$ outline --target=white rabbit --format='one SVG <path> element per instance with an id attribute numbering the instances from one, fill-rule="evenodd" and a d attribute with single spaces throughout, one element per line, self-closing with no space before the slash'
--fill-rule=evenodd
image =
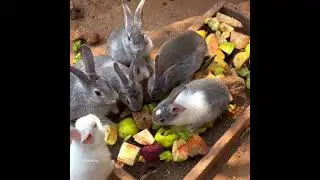
<path id="1" fill-rule="evenodd" d="M 111 159 L 111 154 L 108 148 L 104 143 L 104 128 L 101 123 L 99 118 L 92 114 L 90 114 L 85 116 L 78 119 L 75 124 L 75 128 L 70 126 L 70 136 L 71 140 L 70 151 L 70 180 L 106 180 L 112 171 L 114 167 L 114 165 Z"/>

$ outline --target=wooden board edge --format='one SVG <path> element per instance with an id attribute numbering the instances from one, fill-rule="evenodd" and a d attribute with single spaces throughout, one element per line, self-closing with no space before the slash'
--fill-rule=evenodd
<path id="1" fill-rule="evenodd" d="M 201 16 L 199 18 L 197 21 L 198 22 L 194 24 L 187 29 L 188 30 L 196 31 L 202 26 L 205 19 L 210 17 L 217 12 L 224 6 L 225 2 L 225 0 L 219 0 L 216 4 L 205 13 Z"/>
<path id="2" fill-rule="evenodd" d="M 224 134 L 212 147 L 208 153 L 208 154 L 203 157 L 191 170 L 184 178 L 183 180 L 199 180 L 204 178 L 209 170 L 210 170 L 223 154 L 227 151 L 229 146 L 233 143 L 235 139 L 240 138 L 241 135 L 249 125 L 250 119 L 250 104 L 236 121 Z"/>
<path id="3" fill-rule="evenodd" d="M 122 168 L 120 167 L 116 167 L 113 169 L 113 173 L 115 177 L 116 177 L 120 180 L 136 180 L 136 178 L 135 178 L 129 173 Z"/>

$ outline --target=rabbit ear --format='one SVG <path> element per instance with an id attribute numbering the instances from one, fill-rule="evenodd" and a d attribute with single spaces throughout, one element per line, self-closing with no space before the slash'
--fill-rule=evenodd
<path id="1" fill-rule="evenodd" d="M 138 26 L 139 27 L 141 27 L 142 23 L 142 11 L 145 1 L 146 0 L 141 0 L 139 4 L 136 9 L 134 17 L 134 24 Z"/>
<path id="2" fill-rule="evenodd" d="M 118 75 L 121 80 L 122 84 L 126 87 L 129 85 L 129 81 L 123 71 L 122 71 L 117 63 L 114 63 L 113 66 L 115 71 Z"/>
<path id="3" fill-rule="evenodd" d="M 79 131 L 75 128 L 70 126 L 70 139 L 73 140 L 81 140 L 81 135 Z"/>
<path id="4" fill-rule="evenodd" d="M 129 32 L 131 28 L 133 23 L 133 19 L 132 14 L 128 6 L 124 1 L 125 0 L 122 0 L 122 6 L 124 11 L 124 15 L 125 25 L 126 32 Z"/>
<path id="5" fill-rule="evenodd" d="M 75 67 L 71 66 L 70 67 L 70 72 L 72 73 L 82 81 L 82 82 L 87 83 L 90 81 L 89 77 L 83 72 Z"/>
<path id="6" fill-rule="evenodd" d="M 157 63 L 159 59 L 159 55 L 156 55 L 154 63 L 155 63 L 155 71 L 157 72 L 158 67 L 158 63 Z M 159 71 L 159 70 L 158 69 L 158 71 Z"/>
<path id="7" fill-rule="evenodd" d="M 90 49 L 87 45 L 83 44 L 80 47 L 80 51 L 82 60 L 84 64 L 85 70 L 88 75 L 91 79 L 97 79 L 98 77 L 95 71 L 95 67 L 94 62 L 93 55 Z"/>
<path id="8" fill-rule="evenodd" d="M 179 94 L 181 92 L 188 87 L 185 86 L 185 84 L 180 84 L 180 85 L 173 89 L 169 96 L 168 97 L 168 101 L 170 102 L 174 102 L 174 101 Z"/>
<path id="9" fill-rule="evenodd" d="M 171 104 L 171 112 L 175 114 L 184 112 L 186 109 L 184 106 L 176 104 Z"/>
<path id="10" fill-rule="evenodd" d="M 175 64 L 171 66 L 163 72 L 163 75 L 162 75 L 165 81 L 163 81 L 167 84 L 168 81 L 170 81 L 169 76 L 172 71 L 171 70 L 176 67 L 176 64 Z"/>

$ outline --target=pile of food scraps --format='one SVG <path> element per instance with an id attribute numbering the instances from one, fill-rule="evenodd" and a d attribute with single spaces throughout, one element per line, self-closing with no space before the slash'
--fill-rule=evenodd
<path id="1" fill-rule="evenodd" d="M 202 67 L 195 75 L 195 79 L 198 79 L 206 77 L 209 78 L 222 78 L 228 75 L 231 75 L 232 70 L 235 70 L 238 76 L 242 77 L 245 81 L 247 90 L 250 90 L 250 36 L 244 34 L 239 32 L 244 26 L 237 20 L 232 17 L 226 15 L 218 12 L 215 17 L 205 19 L 205 26 L 196 32 L 206 39 L 208 50 L 207 55 Z"/>
<path id="2" fill-rule="evenodd" d="M 152 123 L 152 113 L 157 103 L 144 105 L 140 112 L 135 112 L 121 120 L 117 126 L 110 125 L 106 127 L 105 143 L 110 146 L 114 146 L 117 142 L 121 143 L 117 156 L 117 162 L 123 165 L 127 165 L 132 167 L 140 163 L 147 163 L 163 161 L 168 162 L 175 162 L 180 163 L 198 156 L 202 156 L 209 152 L 208 145 L 201 135 L 214 125 L 210 123 L 201 128 L 196 132 L 190 132 L 186 127 L 158 127 Z M 204 23 L 206 27 L 197 31 L 206 41 L 208 49 L 208 53 L 200 70 L 194 75 L 194 79 L 207 78 L 219 78 L 224 79 L 228 76 L 231 76 L 231 70 L 235 70 L 236 74 L 244 80 L 246 88 L 249 92 L 250 88 L 250 37 L 237 31 L 242 28 L 242 23 L 233 18 L 218 12 L 215 17 L 207 18 Z M 227 113 L 233 113 L 237 104 L 230 103 Z"/>
<path id="3" fill-rule="evenodd" d="M 205 155 L 208 151 L 208 146 L 199 134 L 205 132 L 207 128 L 212 127 L 211 123 L 199 129 L 197 132 L 193 133 L 184 127 L 178 127 L 174 126 L 170 127 L 160 127 L 152 124 L 152 113 L 157 104 L 153 103 L 148 105 L 144 105 L 142 111 L 132 113 L 132 115 L 121 120 L 117 126 L 110 125 L 106 127 L 105 143 L 110 146 L 114 145 L 119 140 L 123 140 L 117 157 L 117 161 L 133 167 L 137 163 L 143 163 L 159 161 L 167 161 L 182 162 L 188 159 L 188 157 L 194 157 L 200 155 Z"/>

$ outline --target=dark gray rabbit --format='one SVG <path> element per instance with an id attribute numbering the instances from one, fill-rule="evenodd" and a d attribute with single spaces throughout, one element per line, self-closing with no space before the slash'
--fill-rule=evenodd
<path id="1" fill-rule="evenodd" d="M 173 39 L 166 41 L 160 48 L 159 53 L 156 57 L 155 62 L 155 70 L 153 76 L 149 79 L 148 86 L 148 92 L 151 97 L 155 100 L 159 99 L 163 96 L 171 91 L 175 87 L 182 83 L 186 83 L 191 81 L 193 75 L 200 67 L 204 59 L 205 55 L 207 51 L 207 47 L 204 39 L 194 31 L 187 31 Z"/>
<path id="2" fill-rule="evenodd" d="M 211 121 L 215 121 L 217 117 L 221 115 L 226 108 L 227 108 L 230 101 L 229 91 L 227 87 L 221 80 L 215 79 L 201 79 L 199 80 L 194 80 L 187 84 L 182 84 L 175 88 L 166 99 L 159 103 L 159 105 L 154 109 L 153 114 L 153 123 L 160 125 L 168 125 L 183 126 L 187 125 L 191 130 L 195 130 L 205 124 Z"/>
<path id="3" fill-rule="evenodd" d="M 127 67 L 119 63 L 117 63 L 109 56 L 103 56 L 93 57 L 91 50 L 86 45 L 82 45 L 82 53 L 87 55 L 82 58 L 83 67 L 90 67 L 84 70 L 90 75 L 92 73 L 99 76 L 99 80 L 115 90 L 118 94 L 119 100 L 132 111 L 138 111 L 142 108 L 143 98 L 143 91 L 142 87 L 138 81 L 134 79 L 133 72 L 133 66 Z M 114 109 L 113 112 L 118 114 L 118 109 Z M 132 65 L 134 62 L 132 60 Z"/>
<path id="4" fill-rule="evenodd" d="M 109 53 L 113 60 L 122 64 L 128 67 L 132 65 L 131 61 L 135 60 L 135 63 L 133 65 L 133 72 L 136 80 L 141 81 L 147 79 L 151 76 L 153 70 L 146 58 L 150 53 L 152 49 L 153 45 L 151 39 L 143 32 L 142 27 L 142 10 L 145 0 L 141 0 L 133 16 L 127 4 L 122 0 L 122 5 L 124 12 L 124 17 L 125 25 L 118 29 L 112 32 L 108 40 Z"/>
<path id="5" fill-rule="evenodd" d="M 98 76 L 93 73 L 88 75 L 78 69 L 74 67 L 70 66 L 70 120 L 73 121 L 79 118 L 89 114 L 94 114 L 99 117 L 103 118 L 115 104 L 118 98 L 118 94 L 109 86 L 102 82 L 98 80 Z"/>

